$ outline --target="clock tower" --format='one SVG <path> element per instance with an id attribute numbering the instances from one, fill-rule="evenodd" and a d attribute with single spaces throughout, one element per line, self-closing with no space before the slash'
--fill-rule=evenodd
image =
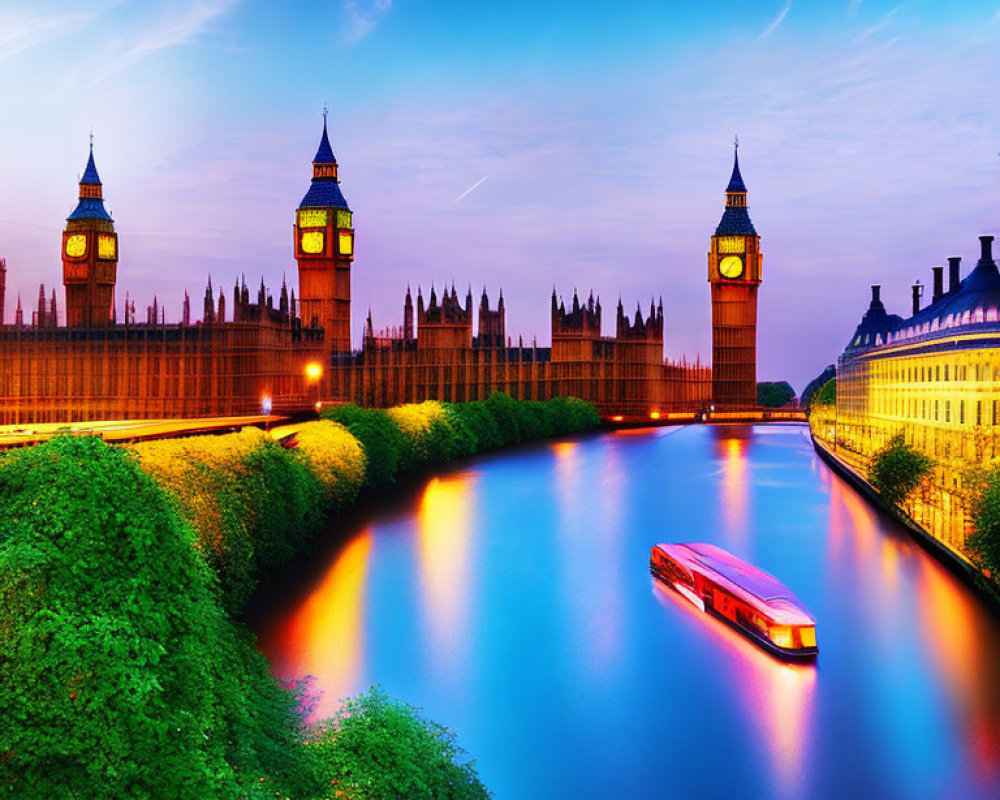
<path id="1" fill-rule="evenodd" d="M 759 245 L 760 241 L 747 211 L 747 190 L 739 170 L 737 141 L 732 176 L 726 190 L 726 208 L 711 241 L 708 263 L 708 279 L 711 289 L 712 315 L 712 400 L 717 410 L 732 410 L 755 407 L 757 403 L 756 382 L 756 348 L 757 292 L 762 279 L 762 257 Z"/>
<path id="2" fill-rule="evenodd" d="M 325 350 L 331 354 L 345 354 L 351 351 L 350 281 L 354 250 L 354 231 L 351 211 L 340 189 L 338 166 L 328 139 L 325 110 L 321 142 L 313 160 L 312 183 L 297 210 L 294 228 L 294 250 L 298 267 L 301 308 L 300 315 L 305 326 L 320 326 L 324 328 Z"/>
<path id="3" fill-rule="evenodd" d="M 67 220 L 62 239 L 62 256 L 67 327 L 102 327 L 109 324 L 116 280 L 118 253 L 118 241 L 112 218 L 104 206 L 101 182 L 95 164 L 91 139 L 89 159 L 79 185 L 79 199 L 76 207 Z"/>

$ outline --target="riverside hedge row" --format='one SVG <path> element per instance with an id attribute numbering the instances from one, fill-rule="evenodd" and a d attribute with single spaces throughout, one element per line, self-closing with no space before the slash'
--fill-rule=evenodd
<path id="1" fill-rule="evenodd" d="M 275 568 L 304 547 L 337 509 L 409 472 L 501 445 L 597 425 L 594 408 L 574 399 L 522 404 L 497 394 L 485 402 L 460 405 L 428 403 L 381 411 L 340 406 L 327 419 L 299 427 L 296 447 L 286 448 L 258 430 L 115 447 L 93 438 L 62 438 L 0 458 L 0 793 L 18 797 L 215 798 L 480 798 L 490 796 L 448 731 L 375 690 L 347 703 L 333 720 L 306 727 L 299 695 L 275 682 L 251 635 L 235 617 L 253 591 L 258 573 Z"/>

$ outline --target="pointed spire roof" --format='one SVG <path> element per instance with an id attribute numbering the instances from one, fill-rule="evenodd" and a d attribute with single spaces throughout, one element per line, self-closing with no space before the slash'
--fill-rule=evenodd
<path id="1" fill-rule="evenodd" d="M 740 172 L 738 158 L 738 137 L 734 145 L 734 166 L 731 178 L 726 190 L 728 192 L 746 192 L 747 190 Z"/>
<path id="2" fill-rule="evenodd" d="M 323 129 L 320 143 L 313 161 L 314 164 L 335 164 L 337 163 L 329 141 L 327 127 L 327 110 L 324 108 L 323 121 Z"/>
<path id="3" fill-rule="evenodd" d="M 101 185 L 101 181 L 99 177 L 94 159 L 93 150 L 93 141 L 91 137 L 89 156 L 87 164 L 83 175 L 80 181 L 81 184 L 94 185 Z"/>
<path id="4" fill-rule="evenodd" d="M 97 171 L 93 153 L 93 140 L 91 136 L 89 155 L 85 171 L 79 182 L 80 188 L 79 201 L 73 212 L 69 215 L 68 220 L 83 219 L 100 219 L 108 221 L 114 221 L 104 206 L 100 179 Z"/>
<path id="5" fill-rule="evenodd" d="M 323 129 L 319 146 L 313 161 L 313 173 L 311 185 L 298 208 L 338 208 L 350 210 L 339 186 L 338 165 L 329 142 L 327 127 L 327 113 L 325 108 Z"/>

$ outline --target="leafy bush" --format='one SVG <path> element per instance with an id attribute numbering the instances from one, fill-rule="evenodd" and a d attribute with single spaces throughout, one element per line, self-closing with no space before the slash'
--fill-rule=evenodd
<path id="1" fill-rule="evenodd" d="M 367 468 L 364 449 L 360 439 L 343 425 L 327 420 L 303 423 L 296 432 L 297 451 L 307 458 L 313 472 L 322 487 L 328 505 L 334 508 L 342 508 L 353 502 L 364 482 Z"/>
<path id="2" fill-rule="evenodd" d="M 274 683 L 246 635 L 226 620 L 216 600 L 211 573 L 195 547 L 194 534 L 150 477 L 123 451 L 91 438 L 61 438 L 7 455 L 0 464 L 0 595 L 0 751 L 3 763 L 0 785 L 14 796 L 30 798 L 75 797 L 237 797 L 241 784 L 267 774 L 282 791 L 295 791 L 301 766 L 295 747 L 301 736 L 292 724 L 295 700 Z"/>
<path id="3" fill-rule="evenodd" d="M 400 470 L 400 459 L 405 437 L 384 409 L 367 409 L 351 404 L 325 408 L 323 413 L 326 418 L 341 424 L 357 439 L 361 446 L 366 459 L 366 470 L 364 475 L 363 486 L 372 489 L 382 488 L 395 482 L 397 474 Z"/>
<path id="4" fill-rule="evenodd" d="M 886 503 L 893 507 L 900 506 L 912 492 L 930 472 L 934 461 L 905 443 L 903 436 L 899 434 L 892 438 L 886 447 L 875 456 L 869 470 L 869 481 L 876 489 Z"/>
<path id="5" fill-rule="evenodd" d="M 492 797 L 478 778 L 473 761 L 464 760 L 464 752 L 455 744 L 455 736 L 442 726 L 424 719 L 416 709 L 392 699 L 374 687 L 365 694 L 345 702 L 335 717 L 316 738 L 313 747 L 322 770 L 329 770 L 338 795 L 376 800 L 473 800 Z"/>

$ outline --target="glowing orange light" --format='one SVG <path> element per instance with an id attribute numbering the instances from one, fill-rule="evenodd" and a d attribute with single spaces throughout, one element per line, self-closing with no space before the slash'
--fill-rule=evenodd
<path id="1" fill-rule="evenodd" d="M 611 417 L 612 422 L 622 422 L 623 420 L 623 416 L 621 415 L 616 415 Z"/>
<path id="2" fill-rule="evenodd" d="M 321 365 L 316 362 L 310 362 L 305 369 L 305 376 L 311 381 L 317 381 L 323 376 L 323 370 Z"/>
<path id="3" fill-rule="evenodd" d="M 322 401 L 317 400 L 314 405 L 315 410 L 318 414 L 322 409 Z"/>
<path id="4" fill-rule="evenodd" d="M 652 411 L 654 412 L 650 412 L 650 419 L 656 420 L 660 419 L 660 412 L 656 411 Z"/>

